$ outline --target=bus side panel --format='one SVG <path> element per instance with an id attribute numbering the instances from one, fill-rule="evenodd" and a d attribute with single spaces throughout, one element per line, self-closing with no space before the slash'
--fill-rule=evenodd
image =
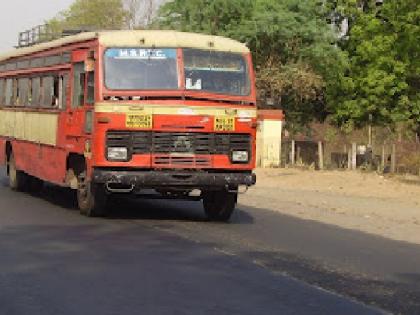
<path id="1" fill-rule="evenodd" d="M 13 144 L 13 150 L 17 168 L 31 175 L 46 181 L 57 184 L 62 185 L 65 177 L 66 155 L 65 151 L 56 147 L 27 142 L 25 141 L 15 141 Z"/>
<path id="2" fill-rule="evenodd" d="M 29 173 L 31 173 L 31 168 L 35 168 L 35 164 L 34 166 L 32 162 L 31 164 L 32 156 L 36 155 L 35 148 L 29 143 L 25 143 L 22 141 L 16 140 L 12 140 L 11 143 L 13 155 L 15 163 L 17 169 Z"/>
<path id="3" fill-rule="evenodd" d="M 6 163 L 6 139 L 0 137 L 0 166 L 4 166 Z"/>
<path id="4" fill-rule="evenodd" d="M 42 174 L 40 173 L 38 177 L 45 180 L 59 185 L 63 185 L 65 180 L 66 170 L 66 161 L 67 155 L 64 149 L 61 149 L 57 147 L 47 146 L 43 145 L 40 149 L 40 157 L 38 160 Z"/>

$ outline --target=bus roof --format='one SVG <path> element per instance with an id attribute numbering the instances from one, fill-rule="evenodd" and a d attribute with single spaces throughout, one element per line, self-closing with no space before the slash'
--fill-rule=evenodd
<path id="1" fill-rule="evenodd" d="M 86 32 L 35 45 L 30 47 L 20 48 L 14 50 L 8 53 L 0 55 L 0 62 L 13 58 L 27 55 L 75 43 L 98 39 L 99 43 L 106 47 L 142 47 L 149 48 L 154 47 L 177 48 L 193 48 L 227 52 L 242 53 L 250 52 L 246 45 L 232 39 L 219 36 L 208 35 L 193 33 L 158 30 L 123 30 L 120 31 Z"/>

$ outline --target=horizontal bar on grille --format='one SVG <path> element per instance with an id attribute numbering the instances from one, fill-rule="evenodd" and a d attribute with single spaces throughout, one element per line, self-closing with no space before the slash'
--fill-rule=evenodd
<path id="1" fill-rule="evenodd" d="M 179 167 L 211 167 L 211 160 L 209 157 L 185 156 L 156 156 L 152 158 L 154 166 L 161 166 L 172 167 L 170 166 Z"/>

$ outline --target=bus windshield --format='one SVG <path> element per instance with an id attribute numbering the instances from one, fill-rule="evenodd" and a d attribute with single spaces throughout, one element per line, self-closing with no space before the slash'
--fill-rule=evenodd
<path id="1" fill-rule="evenodd" d="M 246 96 L 250 94 L 250 90 L 249 73 L 246 61 L 242 55 L 238 54 L 223 52 L 207 51 L 195 49 L 184 49 L 184 58 L 186 90 L 196 90 L 220 94 L 240 96 Z"/>
<path id="2" fill-rule="evenodd" d="M 128 48 L 110 48 L 105 51 L 105 86 L 111 90 L 179 90 L 179 80 L 176 49 L 150 49 Z M 236 96 L 248 96 L 250 92 L 250 86 L 249 71 L 247 61 L 241 54 L 194 49 L 183 49 L 185 81 L 185 90 Z"/>
<path id="3" fill-rule="evenodd" d="M 142 49 L 134 48 L 128 49 L 112 48 L 105 51 L 105 84 L 108 89 L 115 90 L 174 90 L 178 89 L 178 77 L 176 53 L 176 49 Z"/>

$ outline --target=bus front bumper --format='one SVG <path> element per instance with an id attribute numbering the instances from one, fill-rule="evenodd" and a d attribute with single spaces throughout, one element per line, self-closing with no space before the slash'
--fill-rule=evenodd
<path id="1" fill-rule="evenodd" d="M 138 188 L 181 188 L 204 189 L 215 189 L 224 187 L 251 186 L 256 185 L 256 175 L 252 173 L 227 173 L 196 172 L 176 171 L 120 171 L 99 169 L 95 169 L 93 173 L 93 182 L 100 184 L 126 185 Z"/>

